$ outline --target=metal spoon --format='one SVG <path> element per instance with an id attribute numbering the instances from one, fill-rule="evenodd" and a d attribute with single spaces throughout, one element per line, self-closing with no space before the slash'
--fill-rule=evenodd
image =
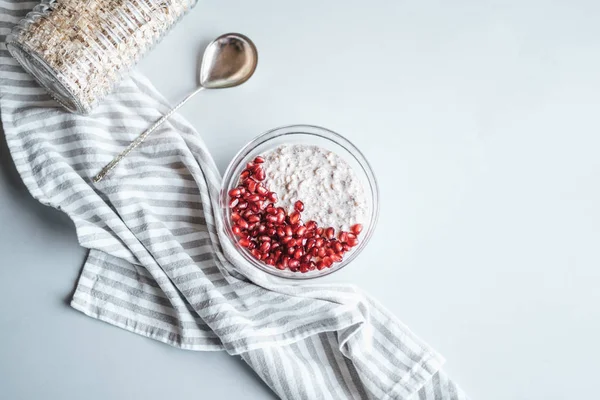
<path id="1" fill-rule="evenodd" d="M 157 121 L 147 130 L 138 136 L 134 141 L 99 172 L 93 179 L 95 183 L 99 182 L 113 169 L 117 166 L 119 162 L 138 146 L 155 130 L 196 94 L 205 89 L 213 89 L 228 88 L 240 85 L 247 81 L 253 74 L 257 66 L 258 56 L 257 50 L 253 42 L 245 36 L 237 33 L 229 33 L 218 37 L 209 44 L 204 53 L 199 73 L 199 86 L 166 114 Z"/>

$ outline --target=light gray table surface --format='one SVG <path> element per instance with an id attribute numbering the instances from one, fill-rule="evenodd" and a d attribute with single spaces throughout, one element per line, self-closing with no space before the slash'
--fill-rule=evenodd
<path id="1" fill-rule="evenodd" d="M 256 134 L 280 125 L 302 123 L 321 125 L 342 133 L 357 144 L 372 163 L 381 187 L 381 218 L 374 239 L 356 262 L 330 279 L 357 283 L 391 309 L 400 319 L 447 358 L 446 369 L 474 399 L 593 399 L 600 355 L 600 156 L 600 3 L 596 1 L 360 1 L 203 1 L 142 61 L 140 68 L 173 103 L 194 87 L 197 56 L 210 39 L 228 31 L 244 32 L 255 41 L 261 55 L 256 75 L 241 88 L 201 93 L 181 111 L 202 135 L 222 172 L 237 150 Z M 197 353 L 178 350 L 84 316 L 67 305 L 86 252 L 78 246 L 72 222 L 61 213 L 43 206 L 30 197 L 15 171 L 2 134 L 0 185 L 0 399 L 253 399 L 274 398 L 267 387 L 240 360 L 222 353 Z"/>

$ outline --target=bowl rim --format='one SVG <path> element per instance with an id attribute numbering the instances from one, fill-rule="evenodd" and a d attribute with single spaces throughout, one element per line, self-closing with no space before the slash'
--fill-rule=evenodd
<path id="1" fill-rule="evenodd" d="M 302 281 L 320 278 L 330 275 L 344 268 L 356 259 L 369 242 L 375 230 L 379 219 L 380 195 L 378 182 L 372 167 L 362 151 L 348 139 L 342 135 L 329 129 L 317 125 L 305 124 L 289 124 L 270 129 L 254 137 L 237 152 L 228 164 L 224 174 L 219 195 L 220 199 L 219 203 L 221 216 L 223 220 L 222 229 L 227 239 L 244 260 L 256 268 L 272 276 L 290 281 Z M 328 268 L 326 272 L 315 274 L 296 274 L 288 276 L 279 273 L 280 270 L 255 260 L 246 249 L 240 247 L 234 238 L 232 233 L 226 232 L 230 228 L 228 200 L 228 188 L 231 184 L 234 170 L 245 162 L 245 158 L 259 145 L 277 137 L 296 134 L 305 134 L 318 136 L 324 139 L 329 140 L 346 150 L 351 156 L 355 158 L 365 174 L 369 183 L 371 197 L 373 202 L 367 230 L 358 248 L 350 253 L 348 257 L 336 268 Z M 294 130 L 265 140 L 262 139 L 277 132 L 287 130 Z M 331 137 L 324 136 L 318 133 L 325 133 Z"/>

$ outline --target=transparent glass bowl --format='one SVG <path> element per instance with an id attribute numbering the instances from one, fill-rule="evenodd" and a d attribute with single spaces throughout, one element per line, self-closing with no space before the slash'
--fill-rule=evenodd
<path id="1" fill-rule="evenodd" d="M 273 275 L 284 278 L 301 280 L 325 276 L 340 270 L 354 260 L 367 245 L 373 233 L 378 218 L 379 208 L 379 197 L 377 181 L 368 162 L 362 153 L 349 141 L 337 133 L 321 127 L 306 125 L 294 125 L 273 129 L 257 137 L 247 144 L 233 159 L 226 170 L 220 195 L 220 205 L 222 216 L 224 220 L 223 228 L 228 239 L 237 250 L 244 260 L 256 268 Z M 237 237 L 232 233 L 231 210 L 228 206 L 229 200 L 228 191 L 238 186 L 240 173 L 244 170 L 247 163 L 251 161 L 257 156 L 265 154 L 283 144 L 298 144 L 315 145 L 329 150 L 341 157 L 351 166 L 364 187 L 368 204 L 368 220 L 363 222 L 364 228 L 359 237 L 359 245 L 347 253 L 342 261 L 320 271 L 316 270 L 304 273 L 281 270 L 255 259 L 248 250 L 237 243 Z"/>

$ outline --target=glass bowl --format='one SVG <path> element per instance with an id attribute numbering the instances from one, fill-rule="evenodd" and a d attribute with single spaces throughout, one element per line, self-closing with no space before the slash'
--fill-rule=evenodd
<path id="1" fill-rule="evenodd" d="M 353 261 L 358 256 L 368 243 L 373 233 L 378 218 L 379 208 L 379 196 L 377 182 L 370 165 L 362 153 L 348 140 L 342 136 L 330 130 L 318 126 L 302 125 L 293 125 L 274 129 L 260 135 L 248 143 L 235 157 L 229 165 L 225 173 L 220 195 L 220 206 L 223 219 L 223 228 L 228 239 L 246 262 L 267 273 L 283 278 L 302 280 L 325 276 L 340 270 Z M 265 154 L 283 144 L 302 144 L 318 146 L 329 150 L 341 157 L 350 165 L 362 183 L 366 194 L 368 220 L 363 223 L 364 228 L 359 237 L 360 241 L 358 245 L 347 253 L 342 261 L 320 271 L 315 270 L 304 273 L 281 270 L 266 264 L 254 258 L 247 249 L 238 244 L 236 236 L 232 233 L 231 210 L 229 206 L 229 191 L 238 186 L 239 178 L 247 163 L 253 160 L 257 156 Z"/>

